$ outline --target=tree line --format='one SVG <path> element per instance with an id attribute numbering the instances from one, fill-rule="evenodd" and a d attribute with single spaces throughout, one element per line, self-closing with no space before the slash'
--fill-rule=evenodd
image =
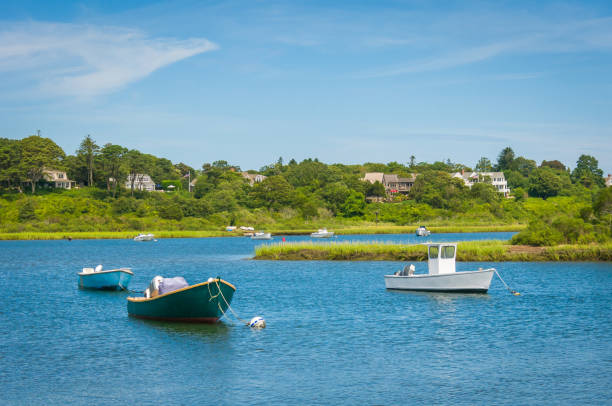
<path id="1" fill-rule="evenodd" d="M 14 214 L 6 214 L 4 222 L 41 220 L 47 211 L 61 224 L 63 216 L 78 217 L 79 212 L 96 217 L 96 222 L 114 222 L 114 227 L 123 227 L 127 224 L 146 224 L 145 219 L 159 218 L 183 223 L 189 219 L 202 219 L 185 227 L 204 227 L 226 223 L 268 221 L 297 227 L 305 221 L 339 221 L 343 219 L 354 221 L 380 221 L 405 224 L 434 219 L 453 219 L 464 222 L 524 222 L 544 211 L 543 204 L 534 199 L 550 199 L 552 206 L 557 197 L 571 200 L 571 217 L 590 224 L 600 223 L 610 216 L 604 185 L 603 173 L 594 157 L 581 154 L 572 170 L 558 160 L 542 161 L 539 166 L 534 160 L 515 155 L 511 147 L 504 148 L 499 154 L 495 163 L 483 156 L 473 169 L 482 172 L 503 171 L 513 195 L 513 199 L 505 199 L 486 179 L 468 188 L 461 179 L 452 177 L 452 172 L 471 171 L 470 166 L 450 161 L 418 162 L 413 155 L 404 163 L 326 164 L 315 158 L 285 162 L 282 158 L 251 173 L 266 175 L 266 180 L 252 184 L 242 176 L 240 166 L 221 160 L 204 164 L 198 169 L 108 142 L 101 146 L 89 135 L 84 138 L 74 154 L 67 154 L 52 140 L 37 134 L 19 140 L 0 138 L 0 186 L 6 194 L 16 193 L 28 197 L 48 193 L 36 189 L 45 168 L 65 170 L 69 178 L 90 190 L 79 204 L 64 199 L 61 204 L 75 207 L 61 211 L 42 210 L 43 203 L 23 203 Z M 406 177 L 417 176 L 410 194 L 386 196 L 384 185 L 362 181 L 366 172 L 381 172 Z M 137 175 L 147 173 L 157 185 L 177 185 L 176 192 L 163 194 L 135 191 Z M 197 181 L 189 194 L 186 176 L 189 172 Z M 386 203 L 370 203 L 367 196 L 387 197 Z M 92 199 L 104 202 L 104 207 L 90 203 Z M 78 191 L 63 191 L 76 199 Z M 550 226 L 554 223 L 553 215 L 546 223 Z M 132 179 L 126 189 L 126 179 Z"/>

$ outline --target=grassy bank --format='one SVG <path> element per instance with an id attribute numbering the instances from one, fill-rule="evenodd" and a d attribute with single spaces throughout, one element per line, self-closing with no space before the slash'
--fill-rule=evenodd
<path id="1" fill-rule="evenodd" d="M 11 233 L 0 233 L 0 240 L 61 240 L 70 238 L 73 239 L 131 239 L 140 233 L 133 231 L 124 231 L 118 232 L 102 231 L 100 232 L 33 232 Z M 237 235 L 223 231 L 195 231 L 178 230 L 174 231 L 150 231 L 157 238 L 192 238 L 215 237 Z"/>
<path id="2" fill-rule="evenodd" d="M 298 243 L 282 243 L 258 246 L 255 251 L 255 259 L 270 260 L 355 260 L 422 261 L 427 259 L 426 246 L 422 245 L 407 245 L 390 243 L 372 242 L 358 243 L 352 242 L 340 243 L 334 242 L 326 243 L 300 242 Z M 472 241 L 459 243 L 457 253 L 457 261 L 580 261 L 612 261 L 612 243 L 593 245 L 566 245 L 554 247 L 539 247 L 513 246 L 501 241 Z"/>
<path id="3" fill-rule="evenodd" d="M 484 232 L 517 232 L 525 229 L 527 225 L 521 224 L 505 224 L 503 225 L 448 225 L 432 226 L 427 228 L 434 233 L 461 233 Z M 397 226 L 383 225 L 385 226 L 360 226 L 341 228 L 328 227 L 328 229 L 338 235 L 373 234 L 413 234 L 419 225 Z M 317 230 L 311 229 L 293 229 L 289 230 L 283 229 L 270 229 L 269 231 L 277 235 L 307 235 Z"/>

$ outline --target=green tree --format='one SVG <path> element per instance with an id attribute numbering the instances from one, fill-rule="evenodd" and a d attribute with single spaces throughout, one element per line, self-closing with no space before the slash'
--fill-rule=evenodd
<path id="1" fill-rule="evenodd" d="M 563 176 L 554 170 L 548 167 L 541 167 L 532 172 L 532 174 L 529 178 L 528 192 L 531 197 L 540 197 L 545 199 L 550 197 L 557 196 L 562 190 L 567 188 L 570 186 L 569 181 L 566 176 Z"/>
<path id="2" fill-rule="evenodd" d="M 459 179 L 451 177 L 447 172 L 439 171 L 426 171 L 417 176 L 414 185 L 411 190 L 409 196 L 419 203 L 425 203 L 436 208 L 447 208 L 460 206 L 465 197 L 468 190 L 463 181 Z"/>
<path id="3" fill-rule="evenodd" d="M 100 153 L 100 148 L 91 137 L 90 135 L 87 135 L 80 144 L 76 152 L 77 156 L 81 158 L 85 163 L 87 170 L 88 175 L 87 182 L 87 186 L 93 186 L 94 182 L 94 178 L 93 174 L 94 170 L 95 156 Z"/>
<path id="4" fill-rule="evenodd" d="M 34 202 L 31 198 L 27 198 L 23 204 L 19 207 L 18 216 L 19 221 L 23 222 L 37 219 L 35 212 L 35 206 Z"/>
<path id="5" fill-rule="evenodd" d="M 112 186 L 112 194 L 114 198 L 116 195 L 118 183 L 119 184 L 124 181 L 126 177 L 125 162 L 125 155 L 128 150 L 121 146 L 108 143 L 101 150 L 99 158 L 101 162 L 101 166 L 105 179 L 108 191 L 110 191 Z"/>
<path id="6" fill-rule="evenodd" d="M 19 167 L 21 172 L 30 183 L 33 195 L 36 189 L 36 183 L 42 179 L 46 168 L 59 168 L 61 161 L 65 156 L 64 151 L 54 142 L 48 138 L 44 138 L 38 135 L 34 135 L 20 140 L 21 152 L 21 157 Z"/>
<path id="7" fill-rule="evenodd" d="M 352 190 L 342 206 L 341 210 L 344 217 L 350 217 L 363 216 L 365 209 L 365 198 L 363 194 Z"/>
<path id="8" fill-rule="evenodd" d="M 10 188 L 14 185 L 21 191 L 20 185 L 24 178 L 19 169 L 19 163 L 21 159 L 21 146 L 18 140 L 4 138 L 0 138 L 0 184 L 3 184 Z"/>
<path id="9" fill-rule="evenodd" d="M 294 190 L 292 186 L 287 181 L 283 176 L 270 176 L 263 181 L 254 185 L 252 189 L 252 193 L 259 206 L 263 206 L 277 210 L 292 203 Z"/>
<path id="10" fill-rule="evenodd" d="M 368 182 L 367 181 L 365 191 L 366 189 L 366 196 L 385 197 L 386 195 L 386 191 L 384 185 L 378 181 L 376 181 L 373 183 Z"/>
<path id="11" fill-rule="evenodd" d="M 591 187 L 595 185 L 602 187 L 605 186 L 605 182 L 603 178 L 603 171 L 598 166 L 598 161 L 592 156 L 583 154 L 578 159 L 576 167 L 572 172 L 571 176 L 573 181 L 582 183 L 585 187 Z"/>
<path id="12" fill-rule="evenodd" d="M 522 176 L 527 177 L 531 174 L 531 172 L 537 168 L 537 163 L 533 160 L 527 159 L 521 156 L 513 160 L 511 164 L 509 169 L 519 172 Z"/>
<path id="13" fill-rule="evenodd" d="M 480 172 L 491 172 L 492 170 L 492 166 L 491 162 L 488 158 L 484 157 L 481 157 L 475 167 L 475 171 Z"/>
<path id="14" fill-rule="evenodd" d="M 183 213 L 181 208 L 179 204 L 175 202 L 168 202 L 161 206 L 158 211 L 160 218 L 175 220 L 180 221 L 183 217 Z"/>
<path id="15" fill-rule="evenodd" d="M 339 213 L 343 204 L 344 204 L 351 192 L 349 188 L 345 184 L 341 182 L 334 182 L 327 185 L 323 188 L 319 192 L 321 196 L 327 203 L 328 208 L 335 214 Z"/>
<path id="16" fill-rule="evenodd" d="M 510 169 L 515 156 L 514 151 L 509 147 L 505 147 L 500 153 L 497 161 L 496 170 L 501 171 L 505 170 Z"/>
<path id="17" fill-rule="evenodd" d="M 480 182 L 474 184 L 471 188 L 469 192 L 470 196 L 474 198 L 487 203 L 491 203 L 500 199 L 501 194 L 497 192 L 494 186 L 488 183 Z"/>
<path id="18" fill-rule="evenodd" d="M 565 165 L 559 161 L 557 160 L 553 160 L 549 161 L 543 160 L 540 166 L 543 167 L 545 166 L 554 169 L 561 171 L 565 171 L 566 169 Z"/>

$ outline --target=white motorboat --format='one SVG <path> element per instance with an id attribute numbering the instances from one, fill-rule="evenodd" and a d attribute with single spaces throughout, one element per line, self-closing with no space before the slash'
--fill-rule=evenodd
<path id="1" fill-rule="evenodd" d="M 416 236 L 428 236 L 432 233 L 424 226 L 419 226 L 416 230 Z"/>
<path id="2" fill-rule="evenodd" d="M 253 240 L 271 240 L 272 238 L 271 233 L 261 232 L 255 232 L 250 238 Z"/>
<path id="3" fill-rule="evenodd" d="M 311 233 L 310 236 L 313 238 L 330 238 L 334 236 L 334 232 L 333 231 L 329 231 L 325 228 L 321 229 L 320 229 L 316 232 Z"/>
<path id="4" fill-rule="evenodd" d="M 154 234 L 150 234 L 150 233 L 148 234 L 139 234 L 138 236 L 134 237 L 134 241 L 152 241 L 154 238 Z"/>
<path id="5" fill-rule="evenodd" d="M 457 243 L 428 243 L 428 274 L 414 274 L 414 265 L 408 266 L 392 275 L 384 275 L 386 289 L 397 290 L 477 293 L 486 293 L 489 288 L 493 275 L 497 271 L 493 268 L 481 269 L 474 271 L 456 272 L 455 265 Z"/>

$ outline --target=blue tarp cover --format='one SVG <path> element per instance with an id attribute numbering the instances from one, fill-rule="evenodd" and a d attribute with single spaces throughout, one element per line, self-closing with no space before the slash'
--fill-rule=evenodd
<path id="1" fill-rule="evenodd" d="M 189 286 L 186 280 L 180 276 L 170 278 L 165 278 L 160 282 L 159 289 L 159 295 L 167 293 Z"/>

